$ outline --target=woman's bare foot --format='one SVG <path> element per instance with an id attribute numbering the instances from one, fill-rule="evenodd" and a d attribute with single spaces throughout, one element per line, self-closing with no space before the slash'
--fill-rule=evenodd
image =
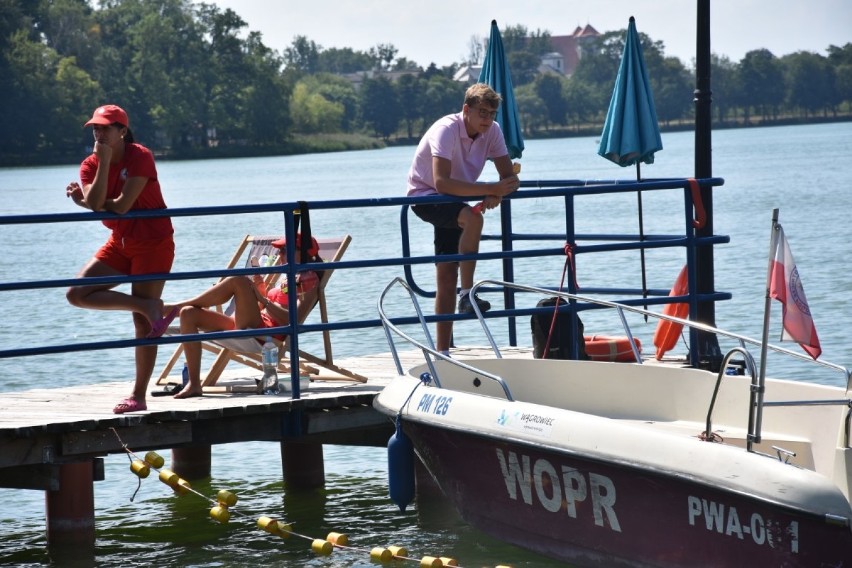
<path id="1" fill-rule="evenodd" d="M 202 388 L 200 385 L 196 387 L 188 383 L 182 390 L 175 394 L 173 398 L 177 399 L 181 399 L 197 397 L 201 397 L 203 394 Z"/>

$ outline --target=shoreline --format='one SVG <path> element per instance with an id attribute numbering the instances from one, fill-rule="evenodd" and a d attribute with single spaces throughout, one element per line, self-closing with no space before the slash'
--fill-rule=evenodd
<path id="1" fill-rule="evenodd" d="M 287 145 L 271 147 L 253 147 L 236 144 L 192 151 L 175 151 L 152 148 L 156 159 L 166 161 L 179 161 L 282 156 L 368 150 L 402 146 L 416 146 L 420 137 L 395 138 L 386 141 L 361 134 L 335 134 L 331 135 L 310 135 L 294 137 Z M 788 117 L 770 121 L 753 120 L 746 124 L 739 120 L 714 123 L 712 127 L 714 131 L 723 130 L 852 122 L 852 115 L 840 115 L 833 117 L 819 117 L 806 120 Z M 79 151 L 58 154 L 22 156 L 6 155 L 0 157 L 0 169 L 9 168 L 46 166 L 77 165 L 86 154 Z M 538 132 L 533 136 L 525 136 L 527 140 L 553 139 L 598 136 L 602 129 L 602 124 L 571 128 L 561 128 Z M 662 133 L 694 130 L 694 121 L 659 125 Z"/>

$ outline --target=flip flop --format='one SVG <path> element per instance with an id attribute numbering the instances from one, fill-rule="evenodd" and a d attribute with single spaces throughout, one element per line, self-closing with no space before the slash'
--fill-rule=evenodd
<path id="1" fill-rule="evenodd" d="M 143 411 L 147 410 L 147 405 L 144 403 L 139 401 L 134 398 L 125 398 L 112 409 L 115 414 L 121 414 L 131 412 Z"/>
<path id="2" fill-rule="evenodd" d="M 162 390 L 154 390 L 150 392 L 150 396 L 157 397 L 172 396 L 182 390 L 183 385 L 179 383 L 167 383 Z"/>
<path id="3" fill-rule="evenodd" d="M 145 338 L 152 339 L 161 337 L 167 330 L 169 326 L 177 316 L 180 310 L 176 305 L 168 313 L 152 324 L 152 329 Z"/>

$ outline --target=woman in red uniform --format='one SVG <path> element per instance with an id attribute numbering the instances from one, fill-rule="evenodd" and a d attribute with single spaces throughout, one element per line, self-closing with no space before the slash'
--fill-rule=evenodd
<path id="1" fill-rule="evenodd" d="M 77 277 L 98 277 L 160 273 L 169 273 L 174 257 L 173 227 L 170 218 L 123 219 L 119 217 L 129 211 L 166 208 L 162 195 L 153 156 L 149 149 L 134 142 L 126 111 L 115 105 L 104 105 L 95 110 L 91 119 L 84 126 L 93 126 L 94 151 L 80 165 L 80 182 L 71 182 L 66 188 L 66 194 L 78 205 L 96 212 L 114 212 L 118 217 L 102 221 L 112 231 L 108 240 L 82 269 Z M 78 285 L 69 288 L 66 295 L 69 302 L 76 307 L 105 310 L 124 310 L 132 312 L 136 338 L 153 338 L 161 336 L 177 314 L 177 309 L 164 314 L 161 296 L 165 281 L 132 282 L 130 295 L 114 290 L 116 284 Z M 112 411 L 118 414 L 146 409 L 146 389 L 155 365 L 157 345 L 135 347 L 136 376 L 132 393 L 116 405 Z"/>

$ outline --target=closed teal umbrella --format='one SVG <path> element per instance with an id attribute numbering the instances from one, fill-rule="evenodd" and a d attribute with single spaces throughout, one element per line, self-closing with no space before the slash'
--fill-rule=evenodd
<path id="1" fill-rule="evenodd" d="M 654 153 L 663 149 L 652 92 L 648 78 L 638 34 L 634 19 L 631 15 L 629 22 L 625 44 L 620 65 L 602 134 L 598 154 L 621 166 L 627 166 L 641 163 L 652 164 L 654 160 Z"/>
<path id="2" fill-rule="evenodd" d="M 518 110 L 514 95 L 511 76 L 498 26 L 496 20 L 492 20 L 488 48 L 479 78 L 479 82 L 487 84 L 502 96 L 503 102 L 497 112 L 496 122 L 500 124 L 509 153 L 510 159 L 521 158 L 524 146 Z"/>
<path id="3" fill-rule="evenodd" d="M 620 65 L 602 134 L 598 154 L 623 167 L 636 164 L 637 181 L 641 180 L 640 165 L 643 162 L 650 165 L 654 162 L 654 153 L 663 149 L 652 92 L 634 19 L 631 15 L 629 22 L 625 44 Z M 638 205 L 640 241 L 644 241 L 642 198 L 641 189 L 638 193 Z M 643 296 L 647 296 L 645 261 L 645 250 L 640 248 Z"/>

